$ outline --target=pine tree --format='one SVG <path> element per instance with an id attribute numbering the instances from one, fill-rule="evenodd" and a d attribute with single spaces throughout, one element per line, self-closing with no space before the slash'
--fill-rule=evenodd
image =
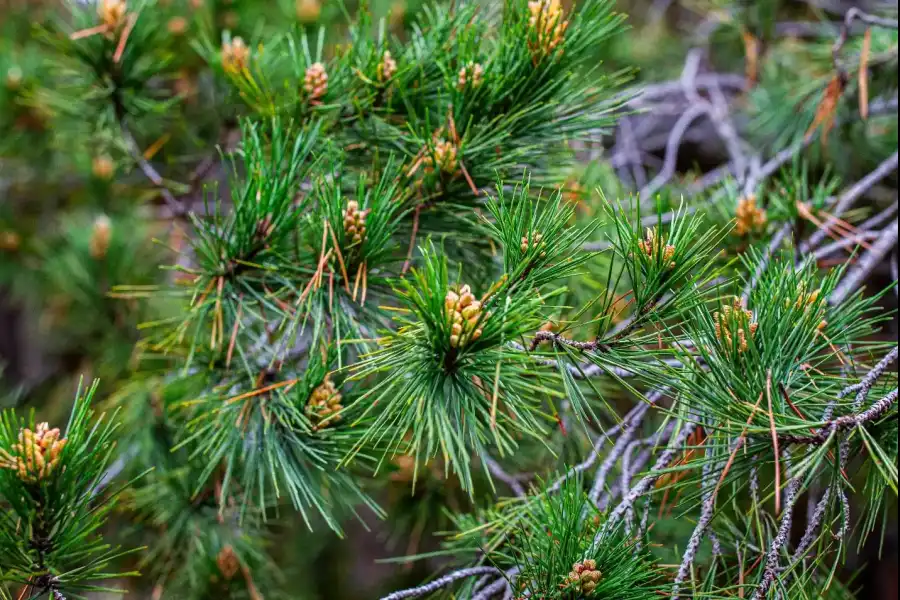
<path id="1" fill-rule="evenodd" d="M 868 539 L 888 535 L 897 504 L 897 344 L 881 334 L 897 322 L 885 305 L 896 294 L 897 20 L 858 9 L 808 22 L 811 11 L 776 1 L 667 3 L 708 17 L 689 39 L 661 33 L 666 17 L 633 4 L 637 33 L 610 0 L 513 0 L 396 6 L 224 1 L 98 0 L 18 10 L 0 47 L 2 159 L 12 175 L 0 214 L 1 275 L 20 304 L 41 303 L 40 329 L 56 360 L 49 370 L 100 378 L 78 392 L 65 429 L 8 410 L 0 428 L 0 598 L 73 598 L 118 586 L 154 598 L 332 598 L 338 588 L 304 589 L 303 569 L 315 569 L 316 547 L 362 526 L 387 529 L 390 553 L 431 578 L 383 597 L 480 599 L 853 598 L 858 590 L 842 569 Z M 721 147 L 720 163 L 697 174 L 678 163 L 687 144 Z M 11 405 L 70 392 L 70 377 L 55 376 L 10 398 Z M 635 40 L 653 30 L 660 37 L 654 57 L 641 56 Z M 891 287 L 874 281 L 873 271 L 892 264 Z"/>

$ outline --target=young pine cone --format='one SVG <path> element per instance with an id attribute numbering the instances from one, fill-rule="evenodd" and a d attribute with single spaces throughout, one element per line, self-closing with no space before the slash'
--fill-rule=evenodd
<path id="1" fill-rule="evenodd" d="M 250 51 L 241 37 L 235 37 L 229 42 L 224 42 L 222 46 L 221 55 L 222 65 L 226 72 L 233 73 L 239 73 L 248 67 L 250 55 Z"/>
<path id="2" fill-rule="evenodd" d="M 125 0 L 99 0 L 97 3 L 97 10 L 102 24 L 106 26 L 107 35 L 112 36 L 117 32 L 124 22 L 126 17 L 127 7 Z"/>
<path id="3" fill-rule="evenodd" d="M 594 591 L 602 575 L 600 571 L 596 569 L 596 562 L 590 558 L 573 565 L 572 570 L 568 575 L 563 586 L 567 589 L 571 589 L 580 594 L 589 595 Z"/>
<path id="4" fill-rule="evenodd" d="M 757 207 L 755 194 L 740 198 L 736 212 L 736 218 L 735 231 L 736 235 L 743 237 L 753 232 L 758 231 L 764 227 L 767 221 L 767 216 L 765 211 L 761 208 Z"/>
<path id="5" fill-rule="evenodd" d="M 461 91 L 468 85 L 476 89 L 483 83 L 483 73 L 484 71 L 482 65 L 470 62 L 465 66 L 460 69 L 458 76 L 457 89 Z"/>
<path id="6" fill-rule="evenodd" d="M 317 21 L 321 12 L 321 0 L 297 0 L 295 7 L 298 20 L 302 23 L 308 24 Z"/>
<path id="7" fill-rule="evenodd" d="M 240 568 L 240 563 L 231 545 L 226 545 L 221 549 L 216 558 L 217 566 L 225 580 L 231 580 L 236 575 Z"/>
<path id="8" fill-rule="evenodd" d="M 445 308 L 451 329 L 450 344 L 452 348 L 462 348 L 467 344 L 481 338 L 483 322 L 481 302 L 475 299 L 468 285 L 463 285 L 457 290 L 448 290 L 445 299 Z M 485 320 L 489 315 L 484 315 Z"/>
<path id="9" fill-rule="evenodd" d="M 804 282 L 801 281 L 797 287 L 797 296 L 795 301 L 793 304 L 796 309 L 800 310 L 815 304 L 820 299 L 820 291 L 817 289 L 808 293 L 805 292 L 806 287 Z M 792 304 L 789 299 L 785 301 L 785 306 L 788 307 Z"/>
<path id="10" fill-rule="evenodd" d="M 327 93 L 328 87 L 328 75 L 323 64 L 318 62 L 311 65 L 306 69 L 303 88 L 307 94 L 311 103 L 319 103 L 321 98 Z"/>
<path id="11" fill-rule="evenodd" d="M 536 231 L 532 231 L 529 239 L 529 234 L 522 236 L 521 241 L 520 249 L 522 253 L 526 253 L 533 247 L 543 248 L 545 244 L 542 241 L 542 234 Z M 542 249 L 539 255 L 542 259 L 547 254 Z"/>
<path id="12" fill-rule="evenodd" d="M 650 259 L 655 259 L 660 251 L 662 254 L 662 262 L 669 269 L 674 268 L 675 262 L 671 260 L 674 255 L 676 250 L 674 246 L 665 243 L 665 240 L 658 236 L 655 228 L 647 228 L 645 239 L 638 242 L 639 249 Z"/>
<path id="13" fill-rule="evenodd" d="M 716 337 L 727 349 L 741 353 L 748 349 L 748 338 L 754 337 L 758 327 L 758 323 L 752 321 L 753 313 L 743 307 L 742 301 L 738 298 L 734 298 L 732 305 L 724 305 L 721 312 L 715 312 L 713 316 L 715 332 Z"/>
<path id="14" fill-rule="evenodd" d="M 341 403 L 343 397 L 330 379 L 326 377 L 324 381 L 317 387 L 315 388 L 307 402 L 306 409 L 306 413 L 313 425 L 315 429 L 319 429 L 320 424 L 328 418 L 332 417 L 328 423 L 340 420 L 340 415 L 334 415 L 344 408 Z"/>
<path id="15" fill-rule="evenodd" d="M 92 258 L 99 260 L 105 257 L 109 248 L 112 232 L 112 224 L 109 218 L 104 215 L 100 215 L 94 221 L 91 236 L 89 242 L 89 251 Z"/>
<path id="16" fill-rule="evenodd" d="M 366 218 L 371 209 L 359 210 L 358 201 L 349 201 L 346 209 L 342 211 L 344 229 L 346 237 L 350 239 L 353 244 L 361 244 L 365 238 L 366 232 Z"/>
<path id="17" fill-rule="evenodd" d="M 550 54 L 562 41 L 569 22 L 563 18 L 563 11 L 560 0 L 531 0 L 528 4 L 530 14 L 529 25 L 536 33 L 537 41 L 532 46 L 533 54 L 543 56 Z"/>
<path id="18" fill-rule="evenodd" d="M 458 150 L 454 144 L 441 138 L 437 138 L 434 142 L 432 153 L 427 153 L 424 159 L 425 170 L 428 174 L 434 171 L 435 166 L 441 171 L 451 174 L 456 173 L 458 166 L 458 162 L 457 158 Z"/>
<path id="19" fill-rule="evenodd" d="M 392 57 L 390 51 L 385 51 L 383 55 L 382 60 L 377 67 L 377 77 L 379 82 L 385 82 L 391 79 L 398 69 L 396 61 Z"/>
<path id="20" fill-rule="evenodd" d="M 59 455 L 66 443 L 66 439 L 60 439 L 60 430 L 56 428 L 50 429 L 47 422 L 39 423 L 34 431 L 28 428 L 19 429 L 18 443 L 13 445 L 12 450 L 17 454 L 11 455 L 6 451 L 0 448 L 0 468 L 15 470 L 20 480 L 29 483 L 35 483 L 42 480 L 50 475 L 58 464 L 59 460 Z"/>

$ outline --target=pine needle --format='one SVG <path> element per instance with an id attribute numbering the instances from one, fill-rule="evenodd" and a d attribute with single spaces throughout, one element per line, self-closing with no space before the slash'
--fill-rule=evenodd
<path id="1" fill-rule="evenodd" d="M 129 37 L 134 27 L 139 15 L 138 13 L 133 13 L 128 16 L 126 25 L 119 40 L 115 53 L 113 57 L 113 62 L 117 64 L 119 63 L 123 54 Z"/>
<path id="2" fill-rule="evenodd" d="M 348 294 L 350 293 L 349 280 L 348 274 L 345 265 L 337 240 L 334 230 L 331 227 L 326 219 L 325 225 L 330 233 L 334 247 L 336 256 L 343 276 L 345 288 Z"/>
<path id="3" fill-rule="evenodd" d="M 781 511 L 781 482 L 780 455 L 779 446 L 774 417 L 771 394 L 771 370 L 767 372 L 766 391 L 771 435 L 773 443 L 775 462 L 775 514 L 778 515 Z"/>
<path id="4" fill-rule="evenodd" d="M 868 117 L 869 111 L 868 72 L 868 63 L 870 55 L 871 45 L 871 26 L 865 30 L 860 58 L 858 78 L 859 92 L 859 109 L 861 118 L 865 121 Z"/>

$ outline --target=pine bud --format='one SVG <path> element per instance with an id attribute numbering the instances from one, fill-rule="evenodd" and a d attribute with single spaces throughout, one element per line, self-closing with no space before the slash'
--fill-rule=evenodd
<path id="1" fill-rule="evenodd" d="M 383 55 L 382 60 L 377 67 L 377 77 L 379 82 L 385 82 L 391 79 L 398 69 L 396 61 L 392 57 L 390 51 L 385 51 Z"/>
<path id="2" fill-rule="evenodd" d="M 583 561 L 574 563 L 571 570 L 561 586 L 563 589 L 572 590 L 578 594 L 591 594 L 597 586 L 603 574 L 596 567 L 596 561 L 589 559 Z"/>
<path id="3" fill-rule="evenodd" d="M 186 18 L 182 16 L 174 16 L 167 22 L 167 29 L 170 34 L 174 36 L 180 36 L 185 34 L 188 28 L 188 22 Z"/>
<path id="4" fill-rule="evenodd" d="M 326 426 L 332 422 L 339 421 L 341 417 L 338 413 L 344 408 L 341 403 L 342 396 L 333 383 L 327 376 L 319 386 L 314 389 L 307 402 L 306 409 L 306 413 L 312 424 L 314 429 L 318 429 L 326 419 L 330 420 L 323 426 Z"/>
<path id="5" fill-rule="evenodd" d="M 127 10 L 127 5 L 125 0 L 99 0 L 97 3 L 98 14 L 103 25 L 107 26 L 107 33 L 110 34 L 117 32 L 124 22 Z"/>
<path id="6" fill-rule="evenodd" d="M 306 24 L 312 23 L 318 20 L 321 12 L 321 4 L 320 0 L 297 0 L 295 8 L 297 17 L 300 22 Z"/>
<path id="7" fill-rule="evenodd" d="M 241 72 L 248 67 L 250 55 L 250 51 L 241 37 L 235 37 L 229 42 L 223 42 L 221 53 L 222 65 L 226 72 L 234 74 Z"/>
<path id="8" fill-rule="evenodd" d="M 460 69 L 458 76 L 457 89 L 461 91 L 469 84 L 474 89 L 480 87 L 483 82 L 483 66 L 477 63 L 470 62 L 465 66 Z"/>
<path id="9" fill-rule="evenodd" d="M 0 231 L 0 251 L 13 252 L 19 249 L 21 242 L 21 238 L 18 233 L 10 230 Z"/>
<path id="10" fill-rule="evenodd" d="M 345 236 L 350 240 L 352 244 L 360 244 L 364 241 L 366 232 L 366 218 L 370 211 L 369 209 L 359 211 L 358 201 L 349 201 L 346 209 L 342 211 Z"/>
<path id="11" fill-rule="evenodd" d="M 316 104 L 320 103 L 320 99 L 327 93 L 328 87 L 328 75 L 323 64 L 318 62 L 311 65 L 306 69 L 303 88 L 307 94 L 311 103 Z"/>
<path id="12" fill-rule="evenodd" d="M 442 138 L 435 138 L 433 147 L 430 152 L 426 148 L 426 154 L 423 161 L 426 173 L 432 173 L 436 168 L 441 171 L 450 174 L 456 173 L 458 166 L 458 149 L 453 143 Z"/>
<path id="13" fill-rule="evenodd" d="M 94 221 L 92 229 L 92 233 L 89 242 L 89 250 L 90 254 L 94 259 L 99 260 L 105 257 L 109 247 L 112 231 L 112 224 L 109 218 L 104 215 L 100 215 Z"/>
<path id="14" fill-rule="evenodd" d="M 445 307 L 451 334 L 449 340 L 451 347 L 460 348 L 479 339 L 482 334 L 482 327 L 484 322 L 490 315 L 484 313 L 481 302 L 476 299 L 468 285 L 464 285 L 455 290 L 448 290 L 445 296 Z"/>
<path id="15" fill-rule="evenodd" d="M 533 230 L 530 234 L 526 233 L 526 235 L 522 236 L 521 241 L 520 249 L 522 253 L 527 253 L 532 248 L 543 248 L 544 244 L 542 241 L 542 233 Z M 542 250 L 539 255 L 542 258 L 546 256 L 546 252 Z"/>
<path id="16" fill-rule="evenodd" d="M 0 448 L 0 467 L 16 471 L 20 480 L 29 483 L 36 483 L 50 476 L 59 463 L 59 456 L 67 441 L 65 438 L 60 439 L 60 430 L 56 428 L 50 429 L 47 422 L 39 423 L 34 431 L 28 428 L 20 428 L 18 436 L 18 443 L 13 445 L 11 449 L 15 454 L 11 454 Z"/>
<path id="17" fill-rule="evenodd" d="M 749 195 L 740 199 L 736 211 L 736 216 L 735 231 L 736 235 L 743 237 L 748 235 L 763 228 L 767 222 L 767 216 L 765 211 L 756 205 L 756 195 Z"/>
<path id="18" fill-rule="evenodd" d="M 5 81 L 6 88 L 10 91 L 14 91 L 18 90 L 22 83 L 24 76 L 20 67 L 16 66 L 10 66 L 7 71 Z"/>
<path id="19" fill-rule="evenodd" d="M 240 568 L 240 563 L 234 550 L 231 545 L 226 545 L 221 549 L 216 558 L 217 566 L 222 575 L 226 580 L 230 580 L 236 575 Z"/>
<path id="20" fill-rule="evenodd" d="M 560 0 L 533 0 L 528 2 L 528 6 L 530 14 L 529 25 L 534 33 L 537 41 L 530 41 L 532 53 L 536 58 L 548 55 L 553 52 L 562 41 L 569 22 L 564 19 L 562 6 Z"/>
<path id="21" fill-rule="evenodd" d="M 740 298 L 735 297 L 731 305 L 724 305 L 721 312 L 715 312 L 713 316 L 715 335 L 726 349 L 740 353 L 746 351 L 748 347 L 748 337 L 753 338 L 758 328 L 758 323 L 752 321 L 754 313 L 744 308 Z"/>
<path id="22" fill-rule="evenodd" d="M 664 239 L 658 235 L 655 228 L 647 228 L 645 239 L 638 242 L 639 249 L 651 260 L 655 260 L 659 253 L 662 252 L 662 263 L 669 269 L 674 268 L 676 263 L 672 260 L 676 250 L 673 245 L 666 244 Z"/>
<path id="23" fill-rule="evenodd" d="M 102 154 L 95 157 L 92 162 L 92 173 L 97 179 L 106 180 L 111 179 L 114 174 L 115 169 L 115 165 L 112 159 L 108 155 Z"/>

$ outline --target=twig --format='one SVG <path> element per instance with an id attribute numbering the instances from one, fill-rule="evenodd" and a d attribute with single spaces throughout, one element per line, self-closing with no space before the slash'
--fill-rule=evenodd
<path id="1" fill-rule="evenodd" d="M 896 245 L 898 237 L 898 225 L 896 221 L 891 225 L 883 230 L 881 236 L 861 258 L 856 266 L 846 274 L 827 301 L 833 306 L 841 303 L 857 288 L 868 275 Z"/>
<path id="2" fill-rule="evenodd" d="M 487 467 L 491 474 L 501 481 L 507 484 L 516 496 L 521 497 L 527 496 L 525 490 L 519 481 L 514 477 L 510 475 L 494 460 L 486 454 L 482 456 L 482 460 Z"/>
<path id="3" fill-rule="evenodd" d="M 676 437 L 672 440 L 667 448 L 658 458 L 651 472 L 644 477 L 634 486 L 628 492 L 623 499 L 610 514 L 603 526 L 594 538 L 591 548 L 593 550 L 608 531 L 611 523 L 616 523 L 621 519 L 627 509 L 634 503 L 636 499 L 644 494 L 656 480 L 665 473 L 661 472 L 668 466 L 677 452 L 681 450 L 684 443 L 697 427 L 695 423 L 685 423 Z"/>
<path id="4" fill-rule="evenodd" d="M 777 577 L 778 560 L 782 548 L 788 543 L 791 527 L 794 507 L 802 481 L 801 477 L 796 477 L 788 483 L 785 499 L 785 506 L 778 532 L 772 542 L 768 551 L 762 580 L 752 596 L 752 600 L 763 600 Z"/>
<path id="5" fill-rule="evenodd" d="M 395 592 L 381 598 L 381 600 L 401 600 L 409 598 L 417 598 L 432 593 L 457 581 L 465 578 L 488 574 L 503 574 L 497 568 L 484 566 L 480 567 L 475 567 L 459 570 L 439 578 L 432 582 L 424 585 Z"/>
<path id="6" fill-rule="evenodd" d="M 123 138 L 125 141 L 131 155 L 144 175 L 156 186 L 159 193 L 172 212 L 174 217 L 183 217 L 186 213 L 185 207 L 171 192 L 166 186 L 162 177 L 148 161 L 144 157 L 136 141 L 125 123 L 124 118 L 119 118 L 119 124 Z"/>
<path id="7" fill-rule="evenodd" d="M 823 226 L 810 235 L 809 239 L 800 245 L 799 252 L 804 255 L 811 249 L 819 245 L 827 235 L 830 228 L 835 222 L 853 203 L 867 192 L 880 181 L 895 171 L 898 166 L 898 152 L 895 152 L 876 168 L 843 193 L 833 205 L 829 207 L 830 215 Z"/>

